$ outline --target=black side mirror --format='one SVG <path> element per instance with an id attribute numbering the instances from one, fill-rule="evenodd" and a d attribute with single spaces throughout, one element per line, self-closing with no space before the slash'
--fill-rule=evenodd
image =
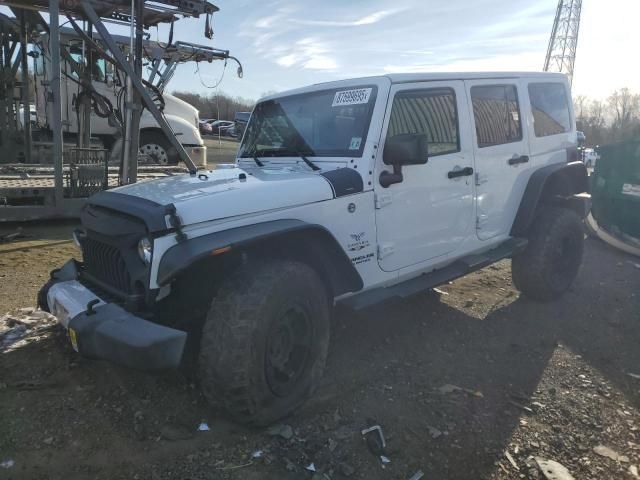
<path id="1" fill-rule="evenodd" d="M 381 172 L 379 180 L 381 185 L 385 188 L 393 184 L 403 182 L 402 165 L 413 165 L 426 164 L 428 161 L 428 143 L 426 137 L 421 134 L 400 134 L 386 139 L 383 155 L 383 162 L 387 165 L 393 165 L 393 174 L 386 171 Z"/>

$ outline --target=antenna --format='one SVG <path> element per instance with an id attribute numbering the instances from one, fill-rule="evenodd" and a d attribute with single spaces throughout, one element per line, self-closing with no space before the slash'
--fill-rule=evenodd
<path id="1" fill-rule="evenodd" d="M 572 84 L 578 38 L 582 0 L 559 0 L 544 65 L 544 71 L 555 71 L 565 73 L 568 77 L 570 85 Z"/>

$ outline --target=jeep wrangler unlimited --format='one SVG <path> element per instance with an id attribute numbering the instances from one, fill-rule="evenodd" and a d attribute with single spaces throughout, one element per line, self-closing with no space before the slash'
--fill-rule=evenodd
<path id="1" fill-rule="evenodd" d="M 53 274 L 39 294 L 39 306 L 54 313 L 68 332 L 73 347 L 83 355 L 146 370 L 191 365 L 206 396 L 220 401 L 237 420 L 254 425 L 271 423 L 300 406 L 319 382 L 327 355 L 332 307 L 339 302 L 356 309 L 429 289 L 505 258 L 512 258 L 513 281 L 523 295 L 542 302 L 557 299 L 569 288 L 580 267 L 583 251 L 582 221 L 588 208 L 586 167 L 577 158 L 577 137 L 568 82 L 563 75 L 544 73 L 469 73 L 465 74 L 401 74 L 326 83 L 263 98 L 253 110 L 234 165 L 122 187 L 92 196 L 86 205 L 74 237 L 82 252 L 82 262 L 72 259 Z"/>

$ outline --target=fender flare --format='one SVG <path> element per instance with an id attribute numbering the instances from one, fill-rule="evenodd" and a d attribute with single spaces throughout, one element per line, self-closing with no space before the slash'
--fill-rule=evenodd
<path id="1" fill-rule="evenodd" d="M 277 238 L 296 236 L 295 243 L 308 246 L 308 253 L 305 257 L 316 261 L 315 265 L 322 270 L 321 274 L 330 284 L 335 296 L 350 292 L 361 290 L 363 286 L 363 281 L 347 254 L 328 230 L 321 226 L 294 219 L 281 219 L 238 227 L 188 239 L 169 248 L 162 257 L 158 266 L 157 283 L 160 286 L 166 285 L 196 262 L 211 256 L 218 250 L 224 253 L 242 247 L 246 247 Z"/>
<path id="2" fill-rule="evenodd" d="M 589 181 L 586 168 L 583 163 L 577 162 L 552 164 L 538 169 L 531 175 L 519 206 L 511 231 L 511 236 L 525 236 L 536 215 L 539 204 L 545 201 L 542 193 L 554 182 L 560 182 L 565 188 L 563 198 L 570 206 L 581 214 L 584 219 L 588 211 L 588 195 L 577 197 L 575 195 L 589 193 Z"/>

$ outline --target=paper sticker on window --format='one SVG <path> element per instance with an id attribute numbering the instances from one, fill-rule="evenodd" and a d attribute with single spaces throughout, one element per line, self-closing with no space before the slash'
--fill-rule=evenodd
<path id="1" fill-rule="evenodd" d="M 352 137 L 349 148 L 349 150 L 359 150 L 361 144 L 362 138 L 360 137 Z"/>
<path id="2" fill-rule="evenodd" d="M 349 105 L 364 104 L 368 103 L 370 96 L 371 96 L 372 88 L 363 88 L 359 89 L 355 89 L 336 92 L 333 100 L 332 107 Z"/>

